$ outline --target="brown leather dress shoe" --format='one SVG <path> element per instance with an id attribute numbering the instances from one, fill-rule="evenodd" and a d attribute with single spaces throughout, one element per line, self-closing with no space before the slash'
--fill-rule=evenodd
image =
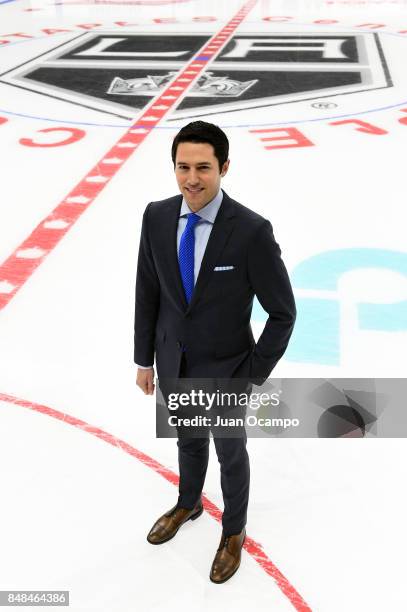
<path id="1" fill-rule="evenodd" d="M 238 569 L 240 565 L 241 557 L 241 550 L 245 540 L 246 534 L 245 528 L 238 534 L 229 536 L 226 536 L 222 533 L 221 541 L 213 562 L 210 574 L 210 580 L 215 583 L 219 584 L 224 582 L 231 578 Z"/>
<path id="2" fill-rule="evenodd" d="M 194 520 L 202 514 L 203 510 L 202 501 L 200 500 L 193 509 L 187 509 L 175 506 L 170 510 L 158 519 L 151 529 L 147 537 L 148 542 L 152 544 L 161 544 L 168 541 L 174 537 L 182 525 L 189 519 Z"/>

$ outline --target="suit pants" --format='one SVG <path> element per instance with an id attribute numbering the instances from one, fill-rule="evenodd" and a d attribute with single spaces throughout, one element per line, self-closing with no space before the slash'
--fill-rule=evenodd
<path id="1" fill-rule="evenodd" d="M 239 533 L 246 524 L 249 495 L 250 473 L 249 459 L 246 447 L 247 439 L 244 431 L 244 437 L 236 438 L 227 438 L 213 437 L 218 460 L 220 465 L 220 476 L 224 505 L 222 524 L 225 535 L 233 535 Z M 177 505 L 184 508 L 192 509 L 200 498 L 204 484 L 209 458 L 209 437 L 203 438 L 185 438 L 179 437 L 177 443 L 180 480 L 179 485 L 179 495 Z M 179 377 L 188 378 L 188 362 L 185 353 L 183 353 Z"/>

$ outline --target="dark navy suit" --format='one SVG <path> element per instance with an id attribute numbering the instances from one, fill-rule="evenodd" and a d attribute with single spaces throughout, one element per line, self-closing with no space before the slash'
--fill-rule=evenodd
<path id="1" fill-rule="evenodd" d="M 155 359 L 158 379 L 184 376 L 190 378 L 241 378 L 260 384 L 265 381 L 286 349 L 295 322 L 295 303 L 289 279 L 269 221 L 231 198 L 223 190 L 223 199 L 208 241 L 191 301 L 187 305 L 181 278 L 177 254 L 177 229 L 182 199 L 182 194 L 160 201 L 152 202 L 147 206 L 143 218 L 137 272 L 135 310 L 135 343 L 134 362 L 149 367 Z M 238 533 L 245 525 L 249 488 L 249 465 L 245 438 L 214 439 L 221 468 L 221 482 L 225 506 L 222 523 L 226 534 Z M 180 474 L 179 506 L 192 509 L 201 493 L 207 468 L 209 439 L 178 439 Z M 254 295 L 269 315 L 260 339 L 255 343 L 250 324 Z"/>

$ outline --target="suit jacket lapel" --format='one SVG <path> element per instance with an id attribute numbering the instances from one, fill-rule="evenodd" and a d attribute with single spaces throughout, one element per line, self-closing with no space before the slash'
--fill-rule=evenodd
<path id="1" fill-rule="evenodd" d="M 209 280 L 220 255 L 234 227 L 234 218 L 235 214 L 232 202 L 227 194 L 223 191 L 223 199 L 210 234 L 192 297 L 191 301 L 187 308 L 187 313 L 195 306 L 206 284 Z M 186 304 L 182 283 L 178 267 L 178 273 L 180 281 L 180 285 L 184 298 Z"/>
<path id="2" fill-rule="evenodd" d="M 191 301 L 188 306 L 186 299 L 179 267 L 177 248 L 177 233 L 179 217 L 182 201 L 182 195 L 175 196 L 174 201 L 167 205 L 166 214 L 159 229 L 160 239 L 162 246 L 162 253 L 168 269 L 169 286 L 173 287 L 176 298 L 184 311 L 188 312 L 194 307 L 211 275 L 221 253 L 234 227 L 234 209 L 232 201 L 227 194 L 223 191 L 224 196 L 210 235 L 193 293 Z"/>
<path id="3" fill-rule="evenodd" d="M 168 205 L 167 216 L 163 219 L 163 223 L 160 229 L 163 252 L 166 264 L 168 268 L 169 286 L 173 287 L 177 300 L 181 303 L 184 310 L 187 308 L 187 303 L 181 277 L 179 266 L 177 250 L 177 233 L 179 217 L 182 201 L 182 195 L 174 197 L 174 204 Z"/>

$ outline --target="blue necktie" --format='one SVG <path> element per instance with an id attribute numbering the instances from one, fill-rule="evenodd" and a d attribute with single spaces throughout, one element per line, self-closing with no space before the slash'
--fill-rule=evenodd
<path id="1" fill-rule="evenodd" d="M 194 263 L 195 241 L 194 229 L 201 217 L 194 213 L 190 213 L 186 216 L 188 217 L 187 224 L 181 237 L 179 249 L 179 265 L 187 302 L 189 303 L 191 299 L 194 287 Z"/>

